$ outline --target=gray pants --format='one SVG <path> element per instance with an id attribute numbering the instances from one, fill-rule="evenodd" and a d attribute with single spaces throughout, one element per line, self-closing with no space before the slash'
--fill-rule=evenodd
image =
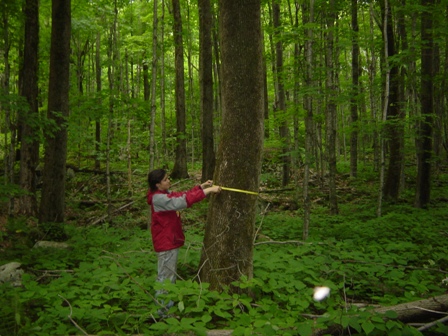
<path id="1" fill-rule="evenodd" d="M 157 282 L 163 283 L 167 279 L 169 279 L 171 283 L 175 283 L 177 276 L 177 264 L 179 249 L 168 250 L 170 251 L 157 252 L 158 262 L 158 269 Z M 158 290 L 156 293 L 156 297 L 166 292 L 163 290 Z M 174 304 L 171 300 L 166 307 L 167 308 L 171 307 Z M 163 301 L 160 303 L 163 305 Z"/>

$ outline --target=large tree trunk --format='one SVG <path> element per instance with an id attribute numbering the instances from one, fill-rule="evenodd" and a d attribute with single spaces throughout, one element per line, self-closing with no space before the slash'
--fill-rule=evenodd
<path id="1" fill-rule="evenodd" d="M 183 178 L 188 178 L 186 138 L 186 122 L 185 99 L 184 74 L 183 38 L 182 35 L 182 25 L 181 12 L 179 0 L 172 0 L 174 23 L 173 29 L 175 49 L 175 61 L 176 77 L 175 92 L 177 129 L 176 136 L 176 150 L 175 163 L 171 175 L 172 179 Z"/>
<path id="2" fill-rule="evenodd" d="M 198 7 L 199 5 L 200 45 L 199 51 L 200 63 L 199 67 L 201 96 L 200 98 L 202 121 L 202 181 L 212 179 L 215 167 L 215 159 L 213 130 L 213 91 L 212 56 L 212 41 L 211 37 L 212 19 L 211 5 L 210 0 L 199 0 Z"/>
<path id="3" fill-rule="evenodd" d="M 229 0 L 220 0 L 220 28 L 222 52 L 222 97 L 223 117 L 221 129 L 221 140 L 217 157 L 217 164 L 214 179 L 217 184 L 234 188 L 257 191 L 259 186 L 264 128 L 263 122 L 264 114 L 263 69 L 260 12 L 260 2 L 245 0 L 238 1 Z M 200 265 L 200 280 L 209 282 L 212 288 L 218 290 L 243 276 L 250 278 L 253 276 L 253 244 L 257 197 L 253 195 L 223 191 L 218 195 L 211 198 Z"/>
<path id="4" fill-rule="evenodd" d="M 415 201 L 415 206 L 421 208 L 427 206 L 430 200 L 431 182 L 432 135 L 434 107 L 433 86 L 434 70 L 433 72 L 434 50 L 434 46 L 432 32 L 432 7 L 434 4 L 434 0 L 422 0 L 422 6 L 425 8 L 422 13 L 422 18 L 421 33 L 422 39 L 421 62 L 421 106 L 422 120 L 419 126 L 419 134 L 417 150 L 418 165 L 417 186 Z"/>
<path id="5" fill-rule="evenodd" d="M 71 18 L 71 0 L 52 0 L 52 26 L 50 56 L 49 93 L 48 106 L 48 118 L 54 121 L 58 128 L 49 133 L 47 132 L 45 151 L 45 164 L 43 174 L 43 183 L 39 219 L 40 222 L 64 222 L 65 198 L 65 175 L 67 148 L 67 134 L 66 123 L 69 112 L 69 74 L 70 52 Z"/>
<path id="6" fill-rule="evenodd" d="M 20 94 L 26 98 L 29 105 L 29 110 L 23 113 L 20 119 L 21 131 L 20 176 L 20 185 L 23 190 L 27 191 L 27 194 L 20 197 L 17 212 L 27 216 L 37 216 L 36 183 L 36 168 L 38 164 L 39 154 L 38 130 L 32 126 L 38 117 L 38 56 L 39 34 L 39 11 L 38 0 L 27 0 L 25 6 L 25 35 L 24 58 L 20 90 Z"/>

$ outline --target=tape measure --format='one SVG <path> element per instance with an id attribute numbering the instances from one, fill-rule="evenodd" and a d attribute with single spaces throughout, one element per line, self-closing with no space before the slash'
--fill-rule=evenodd
<path id="1" fill-rule="evenodd" d="M 221 186 L 220 188 L 223 190 L 231 191 L 236 192 L 244 193 L 249 194 L 258 195 L 259 193 L 257 192 L 245 190 L 238 189 L 225 187 Z"/>

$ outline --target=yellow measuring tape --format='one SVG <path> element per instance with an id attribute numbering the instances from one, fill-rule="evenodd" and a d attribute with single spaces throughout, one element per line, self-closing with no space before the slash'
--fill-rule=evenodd
<path id="1" fill-rule="evenodd" d="M 221 186 L 220 188 L 223 190 L 238 192 L 243 193 L 257 195 L 260 193 L 256 192 L 245 190 L 238 189 L 225 187 Z"/>

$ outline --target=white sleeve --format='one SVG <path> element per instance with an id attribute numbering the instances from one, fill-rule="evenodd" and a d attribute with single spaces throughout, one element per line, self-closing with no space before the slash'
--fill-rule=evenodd
<path id="1" fill-rule="evenodd" d="M 187 208 L 186 194 L 179 196 L 172 197 L 168 194 L 154 194 L 152 200 L 153 206 L 155 212 L 166 211 L 174 211 L 181 210 Z"/>

